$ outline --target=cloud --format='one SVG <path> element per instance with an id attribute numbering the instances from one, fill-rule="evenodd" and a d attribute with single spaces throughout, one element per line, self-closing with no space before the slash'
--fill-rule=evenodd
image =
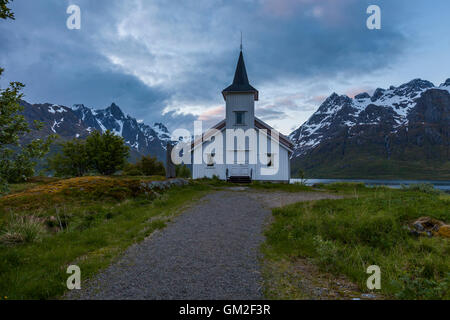
<path id="1" fill-rule="evenodd" d="M 360 76 L 391 67 L 408 49 L 407 37 L 393 24 L 386 24 L 380 32 L 369 32 L 365 26 L 367 1 L 343 0 L 234 0 L 162 1 L 77 0 L 82 12 L 81 30 L 69 30 L 65 27 L 66 7 L 71 1 L 50 0 L 42 1 L 12 2 L 17 20 L 13 22 L 0 22 L 0 65 L 6 68 L 5 81 L 19 80 L 27 85 L 25 92 L 30 102 L 50 102 L 67 105 L 82 103 L 98 108 L 107 106 L 114 101 L 131 115 L 147 122 L 166 121 L 169 128 L 185 125 L 190 126 L 192 121 L 200 118 L 211 122 L 220 119 L 220 110 L 224 105 L 220 91 L 231 83 L 237 61 L 241 29 L 244 34 L 244 53 L 250 82 L 260 90 L 261 99 L 255 112 L 286 134 L 294 124 L 306 120 L 323 96 L 327 96 L 346 80 L 348 87 L 354 87 Z M 402 5 L 383 0 L 384 7 L 394 9 Z M 406 21 L 411 17 L 399 15 L 396 21 Z"/>
<path id="2" fill-rule="evenodd" d="M 353 98 L 357 95 L 365 92 L 370 94 L 374 92 L 375 88 L 367 86 L 363 86 L 365 87 L 360 87 L 350 88 L 344 93 L 351 98 Z"/>

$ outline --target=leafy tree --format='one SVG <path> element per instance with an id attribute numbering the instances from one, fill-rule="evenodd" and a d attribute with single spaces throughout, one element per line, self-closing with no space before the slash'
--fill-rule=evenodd
<path id="1" fill-rule="evenodd" d="M 70 176 L 75 176 L 80 177 L 85 175 L 89 170 L 91 166 L 90 159 L 88 155 L 85 141 L 74 139 L 74 140 L 62 143 L 62 153 L 57 154 L 49 160 L 49 169 L 55 173 L 55 176 L 61 177 Z"/>
<path id="2" fill-rule="evenodd" d="M 110 131 L 108 130 L 102 134 L 96 130 L 86 139 L 86 151 L 93 169 L 103 175 L 111 175 L 124 167 L 129 154 L 129 147 L 125 145 L 125 142 L 123 138 L 115 135 Z"/>
<path id="3" fill-rule="evenodd" d="M 8 88 L 4 89 L 0 89 L 0 192 L 7 191 L 7 182 L 17 182 L 25 180 L 34 174 L 35 160 L 44 156 L 49 150 L 50 144 L 53 139 L 53 135 L 45 141 L 37 139 L 26 145 L 20 144 L 20 138 L 31 131 L 28 124 L 23 115 L 19 113 L 24 110 L 20 103 L 20 99 L 24 96 L 20 92 L 24 85 L 19 82 L 11 82 Z M 12 1 L 9 0 L 0 0 L 0 19 L 14 19 L 14 15 L 7 5 Z M 35 124 L 36 129 L 40 129 L 43 125 L 36 121 Z M 0 67 L 0 77 L 4 70 Z"/>
<path id="4" fill-rule="evenodd" d="M 0 19 L 15 19 L 14 14 L 8 6 L 7 5 L 13 0 L 0 0 Z"/>
<path id="5" fill-rule="evenodd" d="M 1 188 L 5 191 L 7 182 L 17 182 L 25 180 L 34 174 L 34 168 L 36 165 L 36 159 L 42 158 L 49 150 L 50 145 L 55 136 L 51 136 L 45 140 L 36 139 L 25 145 L 21 144 L 19 139 L 32 130 L 29 126 L 23 115 L 19 113 L 24 110 L 20 103 L 20 99 L 24 96 L 19 91 L 25 86 L 19 82 L 11 82 L 9 87 L 3 90 L 0 89 L 0 183 L 4 186 Z M 34 123 L 35 129 L 39 130 L 43 125 L 36 121 Z M 0 68 L 0 77 L 4 69 Z"/>
<path id="6" fill-rule="evenodd" d="M 191 172 L 189 168 L 185 165 L 184 164 L 182 165 L 177 165 L 176 168 L 176 176 L 182 178 L 190 178 L 191 176 Z"/>

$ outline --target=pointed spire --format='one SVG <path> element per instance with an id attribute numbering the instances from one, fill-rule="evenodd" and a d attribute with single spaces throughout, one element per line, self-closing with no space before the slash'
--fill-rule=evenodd
<path id="1" fill-rule="evenodd" d="M 240 50 L 242 53 L 243 47 L 243 39 L 242 30 L 241 33 L 241 37 Z"/>
<path id="2" fill-rule="evenodd" d="M 236 92 L 247 93 L 254 93 L 256 102 L 258 99 L 258 92 L 255 88 L 250 85 L 248 78 L 246 69 L 242 50 L 241 49 L 237 65 L 233 82 L 230 86 L 225 89 L 222 93 L 225 98 L 228 93 Z"/>

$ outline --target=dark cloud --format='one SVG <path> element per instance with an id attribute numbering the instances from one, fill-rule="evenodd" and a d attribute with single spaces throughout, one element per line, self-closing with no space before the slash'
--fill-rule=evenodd
<path id="1" fill-rule="evenodd" d="M 365 27 L 366 9 L 371 1 L 289 0 L 209 1 L 140 1 L 80 0 L 75 2 L 82 8 L 82 30 L 68 30 L 65 26 L 67 17 L 66 8 L 72 1 L 49 0 L 45 1 L 13 1 L 17 21 L 0 22 L 0 64 L 7 70 L 1 86 L 12 79 L 26 83 L 25 93 L 30 102 L 49 102 L 68 105 L 81 103 L 98 108 L 107 106 L 114 101 L 128 113 L 147 122 L 164 121 L 172 128 L 185 125 L 204 113 L 197 109 L 216 108 L 224 103 L 219 92 L 232 81 L 239 45 L 239 31 L 243 29 L 246 61 L 251 82 L 256 86 L 266 87 L 281 79 L 289 79 L 293 88 L 296 82 L 324 78 L 329 79 L 366 74 L 393 64 L 408 47 L 407 37 L 396 27 L 401 21 L 408 19 L 407 15 L 393 15 L 408 3 L 404 1 L 377 1 L 386 13 L 383 28 L 378 32 L 371 32 Z M 288 108 L 302 108 L 300 101 L 280 102 L 277 108 L 262 108 L 257 113 L 267 120 L 285 117 Z"/>

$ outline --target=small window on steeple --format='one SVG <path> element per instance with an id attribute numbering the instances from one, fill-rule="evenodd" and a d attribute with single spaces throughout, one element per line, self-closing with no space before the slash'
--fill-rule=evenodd
<path id="1" fill-rule="evenodd" d="M 235 112 L 236 121 L 235 122 L 236 125 L 244 125 L 245 123 L 245 112 Z"/>

